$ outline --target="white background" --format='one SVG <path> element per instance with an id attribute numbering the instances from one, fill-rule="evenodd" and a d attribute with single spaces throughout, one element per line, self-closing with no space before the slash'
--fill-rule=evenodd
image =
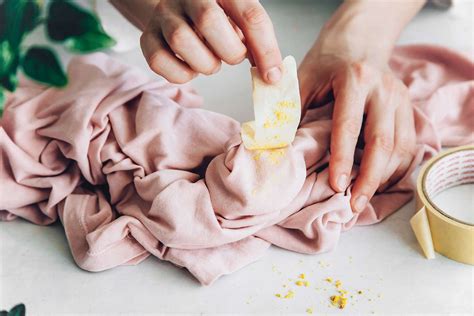
<path id="1" fill-rule="evenodd" d="M 57 224 L 47 227 L 39 227 L 21 220 L 0 224 L 0 309 L 6 309 L 21 301 L 27 305 L 27 314 L 93 313 L 97 314 L 136 313 L 305 313 L 307 308 L 313 308 L 315 314 L 338 313 L 351 314 L 404 314 L 445 313 L 470 314 L 474 313 L 473 267 L 454 262 L 441 256 L 429 261 L 422 257 L 408 221 L 415 211 L 413 200 L 382 223 L 368 227 L 357 227 L 343 234 L 336 250 L 330 253 L 310 256 L 293 253 L 272 247 L 263 259 L 229 276 L 225 276 L 209 287 L 202 287 L 186 271 L 152 257 L 137 266 L 120 267 L 100 273 L 91 273 L 81 270 L 74 264 L 61 226 Z M 317 35 L 321 27 L 338 5 L 337 1 L 274 1 L 263 2 L 274 23 L 283 57 L 292 53 L 299 63 Z M 460 1 L 449 11 L 441 11 L 430 8 L 424 9 L 401 35 L 400 43 L 434 43 L 465 51 L 473 51 L 473 19 L 474 1 Z M 240 121 L 252 119 L 249 66 L 246 62 L 234 67 L 225 66 L 216 76 L 196 78 L 194 85 L 205 98 L 205 108 L 229 115 Z M 328 306 L 328 300 L 335 288 L 322 280 L 327 277 L 339 279 L 354 298 L 349 300 L 345 311 Z M 440 196 L 439 202 L 457 209 L 473 208 L 473 186 L 463 192 L 471 195 L 462 199 L 453 192 Z M 138 66 L 150 73 L 137 46 L 129 52 L 111 53 L 126 63 Z M 137 33 L 131 32 L 126 22 L 112 17 L 112 27 L 130 38 L 125 46 L 138 41 Z M 296 287 L 287 278 L 293 278 L 304 272 L 311 285 L 307 288 Z M 278 300 L 273 294 L 285 293 L 282 284 L 289 284 L 295 291 L 295 299 Z M 39 30 L 29 38 L 28 42 L 42 42 L 43 36 Z M 99 1 L 99 5 L 109 17 L 112 9 Z M 70 58 L 60 51 L 62 59 L 66 62 Z M 352 294 L 357 290 L 363 290 L 363 295 Z"/>

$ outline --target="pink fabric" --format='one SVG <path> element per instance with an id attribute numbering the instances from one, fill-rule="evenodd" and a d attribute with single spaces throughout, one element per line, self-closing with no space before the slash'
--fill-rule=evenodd
<path id="1" fill-rule="evenodd" d="M 258 259 L 271 244 L 294 251 L 313 254 L 334 249 L 342 232 L 356 225 L 378 223 L 412 198 L 411 174 L 414 168 L 443 146 L 459 145 L 473 141 L 474 93 L 474 65 L 467 57 L 444 48 L 428 46 L 410 46 L 397 49 L 390 64 L 408 86 L 416 114 L 418 151 L 407 174 L 397 183 L 373 198 L 370 205 L 359 215 L 352 212 L 350 205 L 350 188 L 344 193 L 336 193 L 329 187 L 327 167 L 331 122 L 331 104 L 309 111 L 298 132 L 294 143 L 273 159 L 258 157 L 241 145 L 239 123 L 226 116 L 200 109 L 201 99 L 189 88 L 151 80 L 140 73 L 101 54 L 73 59 L 69 68 L 70 85 L 62 91 L 25 82 L 8 100 L 0 130 L 0 218 L 5 221 L 20 217 L 44 226 L 61 219 L 75 261 L 83 270 L 98 271 L 125 264 L 138 264 L 150 254 L 186 268 L 203 284 L 210 284 L 221 275 L 230 273 Z M 352 176 L 357 177 L 357 165 Z"/>

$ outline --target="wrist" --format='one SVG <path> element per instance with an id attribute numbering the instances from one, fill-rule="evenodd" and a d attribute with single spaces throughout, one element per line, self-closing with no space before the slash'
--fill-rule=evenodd
<path id="1" fill-rule="evenodd" d="M 410 20 L 421 8 L 426 0 L 413 0 L 401 3 L 399 2 L 392 2 L 364 0 L 352 0 L 343 3 L 323 28 L 315 46 L 319 46 L 320 53 L 327 54 L 345 55 L 357 60 L 368 60 L 380 64 L 386 64 L 390 56 L 394 46 L 402 30 Z"/>

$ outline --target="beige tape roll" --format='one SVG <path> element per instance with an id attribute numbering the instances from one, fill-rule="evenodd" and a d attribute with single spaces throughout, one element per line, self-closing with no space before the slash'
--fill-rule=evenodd
<path id="1" fill-rule="evenodd" d="M 416 198 L 416 204 L 418 211 L 410 220 L 410 224 L 423 251 L 425 256 L 430 259 L 435 258 L 435 251 L 458 262 L 474 265 L 474 224 L 457 219 L 448 214 L 433 203 L 432 199 L 439 193 L 449 188 L 463 184 L 474 183 L 474 146 L 462 146 L 444 152 L 431 158 L 423 167 L 418 176 Z"/>

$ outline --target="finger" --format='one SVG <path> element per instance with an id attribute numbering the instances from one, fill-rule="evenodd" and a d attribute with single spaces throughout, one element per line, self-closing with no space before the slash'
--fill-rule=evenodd
<path id="1" fill-rule="evenodd" d="M 242 31 L 232 20 L 232 19 L 229 18 L 229 21 L 239 38 L 244 45 L 244 46 L 246 45 L 246 41 Z M 246 57 L 249 61 L 249 63 L 253 66 L 255 66 L 255 61 L 250 50 L 246 50 Z"/>
<path id="2" fill-rule="evenodd" d="M 221 4 L 229 15 L 242 31 L 245 37 L 248 49 L 249 49 L 262 78 L 269 83 L 275 83 L 279 81 L 281 77 L 281 66 L 282 60 L 280 51 L 277 42 L 272 23 L 268 15 L 262 5 L 256 0 L 240 1 L 242 0 L 234 0 L 232 1 L 222 1 Z"/>
<path id="3" fill-rule="evenodd" d="M 228 64 L 234 65 L 242 62 L 246 54 L 246 48 L 238 36 L 221 7 L 214 1 L 202 1 L 188 0 L 184 2 L 184 9 L 202 36 L 203 36 L 214 53 L 216 55 Z"/>
<path id="4" fill-rule="evenodd" d="M 362 212 L 368 202 L 376 191 L 380 184 L 383 175 L 393 151 L 394 137 L 394 121 L 395 117 L 394 108 L 396 103 L 390 98 L 383 97 L 380 92 L 376 91 L 369 104 L 369 108 L 364 136 L 366 145 L 365 144 L 359 175 L 356 180 L 352 192 L 351 205 L 356 212 Z"/>
<path id="5" fill-rule="evenodd" d="M 194 71 L 208 75 L 215 73 L 220 69 L 220 61 L 216 57 L 199 38 L 194 31 L 182 17 L 176 14 L 168 14 L 165 16 L 161 16 L 161 25 L 163 36 L 167 43 L 174 53 L 180 56 Z"/>
<path id="6" fill-rule="evenodd" d="M 361 128 L 367 94 L 367 89 L 362 85 L 356 83 L 356 79 L 352 74 L 350 70 L 346 73 L 342 74 L 333 81 L 333 88 L 335 100 L 332 125 L 331 145 L 330 146 L 331 154 L 329 166 L 329 180 L 332 188 L 339 192 L 344 191 L 347 187 L 353 163 L 354 153 Z"/>
<path id="7" fill-rule="evenodd" d="M 405 102 L 398 107 L 395 114 L 395 124 L 394 149 L 391 158 L 381 182 L 384 184 L 378 190 L 384 190 L 389 186 L 399 181 L 405 174 L 410 165 L 413 158 L 416 144 L 416 132 L 414 122 L 413 110 L 407 97 Z"/>
<path id="8" fill-rule="evenodd" d="M 167 80 L 173 83 L 179 83 L 177 84 L 188 82 L 198 74 L 189 67 L 189 66 L 177 58 L 174 54 L 157 34 L 159 33 L 153 32 L 145 31 L 142 35 L 140 39 L 141 48 L 149 66 L 154 72 L 162 76 Z"/>

